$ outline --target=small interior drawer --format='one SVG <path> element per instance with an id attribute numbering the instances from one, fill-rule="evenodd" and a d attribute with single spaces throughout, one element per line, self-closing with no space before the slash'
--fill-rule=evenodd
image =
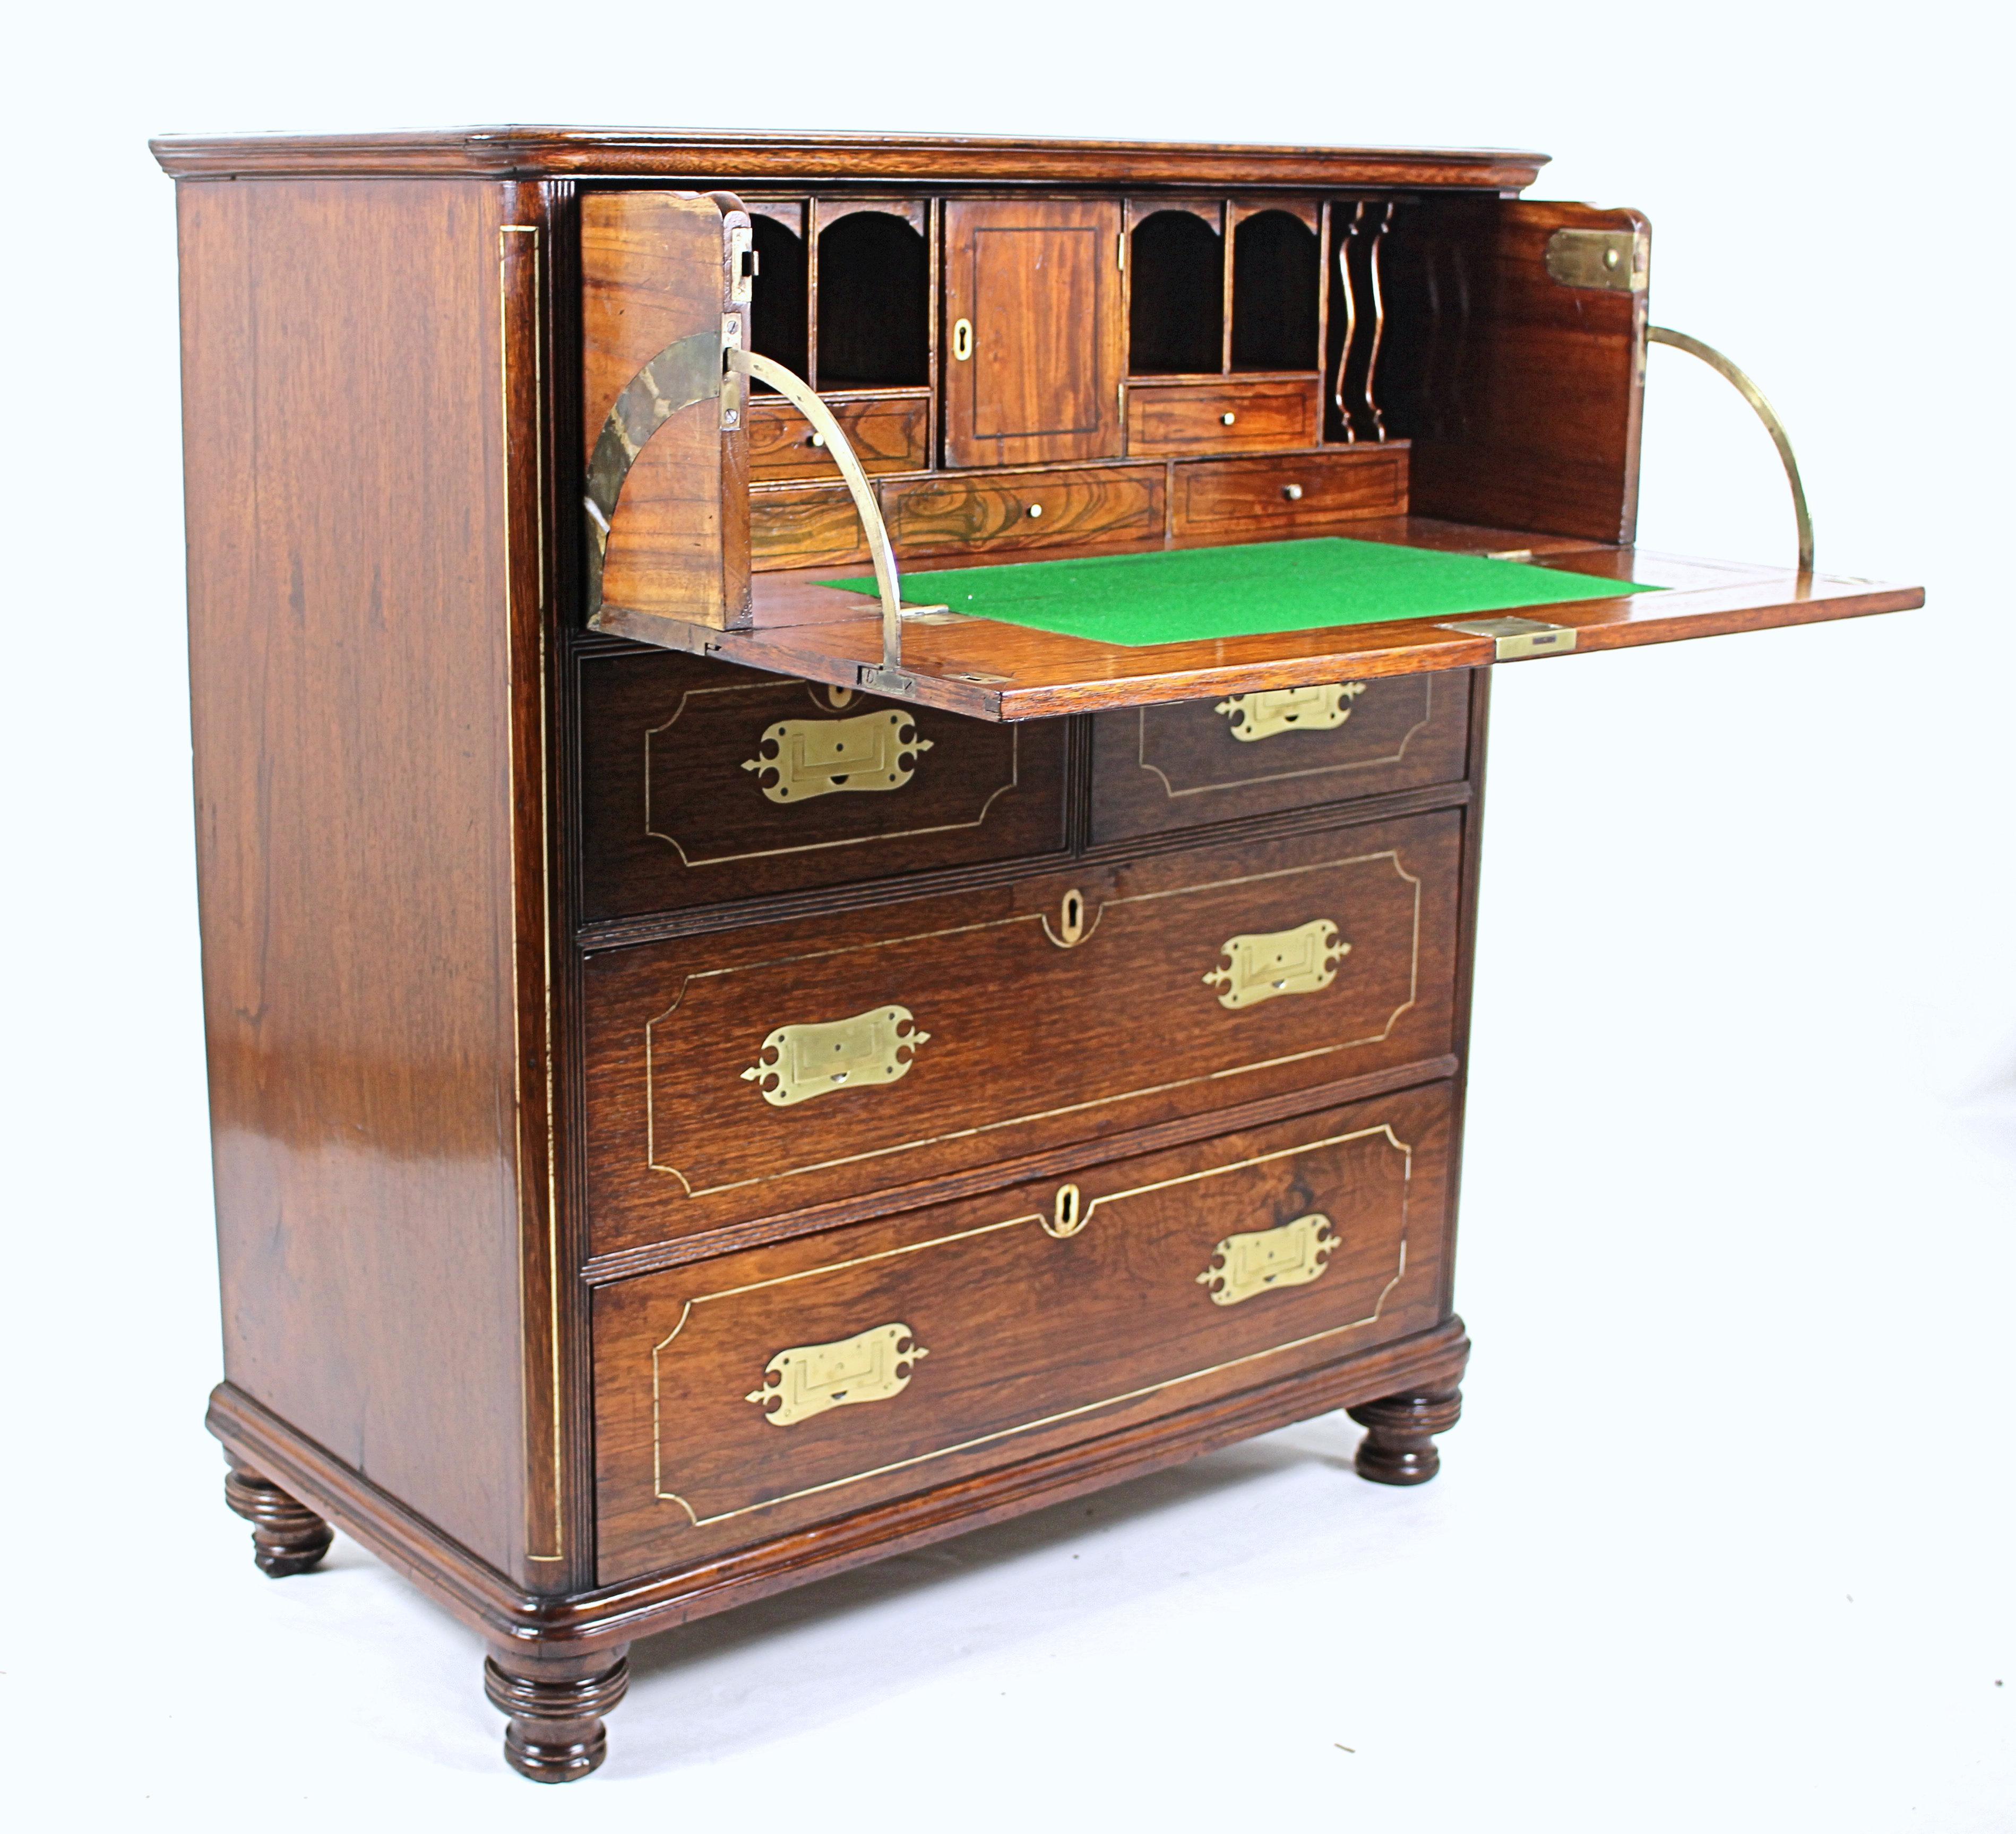
<path id="1" fill-rule="evenodd" d="M 1134 457 L 1185 457 L 1205 453 L 1291 449 L 1316 445 L 1320 437 L 1320 377 L 1302 380 L 1164 384 L 1131 383 L 1128 393 L 1128 451 Z"/>
<path id="2" fill-rule="evenodd" d="M 584 981 L 591 1253 L 603 1255 L 1100 1138 L 1123 1131 L 1439 1057 L 1450 1048 L 1462 818 L 1440 813 L 1270 842 L 1218 844 L 1111 865 L 1078 865 L 1012 883 L 613 950 L 589 960 Z M 1001 1046 L 1012 1015 L 1016 1048 Z"/>
<path id="3" fill-rule="evenodd" d="M 1467 769 L 1470 671 L 1374 678 L 1116 710 L 1095 716 L 1093 838 L 1103 842 L 1460 780 Z"/>
<path id="4" fill-rule="evenodd" d="M 580 673 L 582 912 L 591 922 L 1062 849 L 1064 722 L 1049 720 L 1005 727 L 668 652 L 584 658 Z"/>
<path id="5" fill-rule="evenodd" d="M 752 570 L 768 570 L 809 566 L 843 565 L 867 559 L 868 549 L 851 495 L 844 482 L 829 484 L 761 485 L 750 492 L 751 557 Z"/>
<path id="6" fill-rule="evenodd" d="M 992 476 L 937 477 L 882 487 L 882 505 L 892 540 L 900 553 L 916 556 L 990 551 L 1009 552 L 1060 545 L 1150 545 L 1160 543 L 1164 530 L 1165 471 L 1161 466 L 1114 466 L 1005 473 Z"/>
<path id="7" fill-rule="evenodd" d="M 825 403 L 841 424 L 864 470 L 870 474 L 921 470 L 928 464 L 929 396 L 921 393 L 910 397 L 833 397 Z M 747 413 L 750 476 L 753 481 L 790 480 L 832 481 L 838 476 L 834 459 L 803 415 L 781 397 L 769 396 L 753 398 Z"/>
<path id="8" fill-rule="evenodd" d="M 878 1501 L 920 1491 L 1353 1355 L 1437 1324 L 1447 1229 L 1451 1106 L 1448 1085 L 1435 1084 L 1237 1135 L 1100 1164 L 970 1199 L 631 1279 L 597 1293 L 592 1327 L 600 1582 L 704 1559 Z"/>
<path id="9" fill-rule="evenodd" d="M 1391 444 L 1355 451 L 1265 458 L 1205 461 L 1178 466 L 1175 477 L 1174 529 L 1176 538 L 1278 534 L 1315 528 L 1335 522 L 1406 513 L 1407 505 L 1407 453 L 1403 447 Z"/>

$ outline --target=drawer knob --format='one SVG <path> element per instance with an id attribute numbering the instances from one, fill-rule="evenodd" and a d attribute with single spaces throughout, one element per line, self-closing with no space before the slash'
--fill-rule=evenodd
<path id="1" fill-rule="evenodd" d="M 1237 418 L 1236 412 L 1227 411 L 1220 415 L 1221 424 L 1229 427 L 1236 424 Z"/>
<path id="2" fill-rule="evenodd" d="M 1301 500 L 1304 494 L 1302 487 L 1298 484 L 1291 483 L 1282 486 L 1282 494 L 1284 499 L 1291 502 L 1295 502 Z"/>
<path id="3" fill-rule="evenodd" d="M 912 1066 L 917 1051 L 932 1035 L 916 1027 L 908 1008 L 893 1005 L 871 1010 L 840 1021 L 783 1026 L 773 1030 L 765 1040 L 757 1063 L 741 1073 L 740 1080 L 756 1084 L 766 1103 L 774 1107 L 787 1106 L 845 1089 L 885 1086 L 902 1079 Z"/>
<path id="4" fill-rule="evenodd" d="M 1217 1242 L 1211 1256 L 1215 1263 L 1197 1277 L 1197 1284 L 1210 1286 L 1212 1303 L 1222 1306 L 1235 1304 L 1270 1291 L 1311 1283 L 1326 1271 L 1332 1250 L 1337 1246 L 1330 1219 L 1319 1213 L 1310 1213 L 1271 1230 L 1233 1234 Z"/>
<path id="5" fill-rule="evenodd" d="M 833 793 L 894 791 L 911 781 L 916 757 L 932 748 L 932 742 L 919 736 L 911 710 L 873 711 L 843 720 L 794 720 L 772 724 L 762 735 L 756 756 L 742 762 L 742 769 L 758 774 L 764 797 L 774 804 L 799 804 Z"/>
<path id="6" fill-rule="evenodd" d="M 906 1324 L 896 1321 L 832 1343 L 794 1347 L 778 1352 L 766 1365 L 764 1381 L 744 1399 L 764 1408 L 767 1423 L 783 1428 L 841 1406 L 888 1400 L 903 1392 L 917 1363 L 929 1354 Z"/>
<path id="7" fill-rule="evenodd" d="M 815 431 L 808 436 L 806 444 L 813 448 L 823 449 L 827 443 L 823 435 Z"/>
<path id="8" fill-rule="evenodd" d="M 1365 691 L 1366 683 L 1349 682 L 1259 692 L 1233 696 L 1216 704 L 1215 710 L 1229 718 L 1232 737 L 1241 742 L 1254 742 L 1288 732 L 1331 730 L 1345 722 L 1352 710 L 1346 703 Z"/>
<path id="9" fill-rule="evenodd" d="M 1202 976 L 1203 984 L 1219 988 L 1219 1003 L 1235 1011 L 1285 995 L 1313 993 L 1327 988 L 1334 980 L 1337 965 L 1352 947 L 1340 937 L 1334 921 L 1317 918 L 1287 931 L 1234 935 L 1220 946 L 1226 962 Z"/>
<path id="10" fill-rule="evenodd" d="M 1039 519 L 1042 514 L 1042 505 L 1039 503 L 1031 503 L 1026 506 L 1025 513 L 1031 519 Z"/>

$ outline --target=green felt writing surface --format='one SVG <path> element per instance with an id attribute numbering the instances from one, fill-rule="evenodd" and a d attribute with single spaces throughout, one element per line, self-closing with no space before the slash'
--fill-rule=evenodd
<path id="1" fill-rule="evenodd" d="M 1319 538 L 906 573 L 905 598 L 911 602 L 944 602 L 954 611 L 1104 643 L 1139 646 L 1411 619 L 1445 620 L 1661 588 L 1512 562 L 1340 538 Z M 873 579 L 828 582 L 872 596 Z"/>

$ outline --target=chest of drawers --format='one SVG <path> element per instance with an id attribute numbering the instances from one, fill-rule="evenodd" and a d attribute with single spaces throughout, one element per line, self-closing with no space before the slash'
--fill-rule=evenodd
<path id="1" fill-rule="evenodd" d="M 635 1637 L 1337 1407 L 1366 1426 L 1359 1470 L 1386 1483 L 1432 1477 L 1467 1354 L 1452 1268 L 1489 669 L 1505 659 L 1908 607 L 1914 590 L 1639 557 L 1630 547 L 1645 321 L 1642 218 L 1517 200 L 1535 156 L 520 131 L 158 144 L 180 182 L 196 805 L 226 1359 L 209 1415 L 265 1571 L 302 1571 L 344 1527 L 478 1631 L 513 1765 L 543 1782 L 593 1770 Z M 1391 617 L 1201 640 L 1103 641 L 950 610 L 965 566 L 1338 537 L 1532 565 L 1528 619 Z M 826 588 L 875 554 L 888 570 L 883 599 Z"/>

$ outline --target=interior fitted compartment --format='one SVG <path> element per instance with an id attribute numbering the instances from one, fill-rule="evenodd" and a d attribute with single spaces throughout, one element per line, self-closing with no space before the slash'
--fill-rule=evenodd
<path id="1" fill-rule="evenodd" d="M 816 303 L 817 362 L 812 380 L 822 391 L 925 386 L 929 380 L 931 289 L 925 209 L 921 202 L 901 206 L 819 207 Z"/>
<path id="2" fill-rule="evenodd" d="M 1219 205 L 1155 209 L 1135 222 L 1131 232 L 1129 374 L 1132 376 L 1208 374 L 1220 372 L 1223 361 L 1224 261 Z"/>

